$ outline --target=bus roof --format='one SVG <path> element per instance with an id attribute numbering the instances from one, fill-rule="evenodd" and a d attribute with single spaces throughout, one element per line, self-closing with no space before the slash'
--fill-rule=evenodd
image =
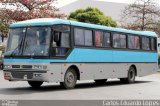
<path id="1" fill-rule="evenodd" d="M 67 20 L 60 19 L 48 18 L 40 18 L 38 19 L 33 19 L 19 22 L 11 24 L 10 27 L 12 28 L 19 27 L 34 26 L 46 26 L 58 24 L 66 24 L 76 26 L 84 27 L 88 28 L 92 28 L 102 30 L 112 31 L 117 32 L 126 33 L 133 34 L 142 35 L 153 36 L 157 37 L 157 34 L 155 32 L 147 31 L 139 31 L 131 30 L 120 28 L 111 27 L 99 25 L 92 24 L 79 22 L 75 21 Z"/>

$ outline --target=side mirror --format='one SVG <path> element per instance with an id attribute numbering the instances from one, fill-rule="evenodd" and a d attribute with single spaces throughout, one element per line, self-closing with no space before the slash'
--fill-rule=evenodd
<path id="1" fill-rule="evenodd" d="M 59 42 L 61 33 L 59 32 L 54 32 L 54 40 L 55 42 Z"/>

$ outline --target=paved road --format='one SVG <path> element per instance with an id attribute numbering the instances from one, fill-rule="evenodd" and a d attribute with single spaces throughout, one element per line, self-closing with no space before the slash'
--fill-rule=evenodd
<path id="1" fill-rule="evenodd" d="M 97 85 L 92 81 L 88 81 L 78 82 L 78 83 L 75 89 L 69 90 L 65 90 L 61 88 L 60 88 L 59 84 L 55 83 L 45 83 L 42 87 L 38 89 L 34 89 L 30 87 L 27 83 L 28 82 L 12 82 L 6 81 L 2 78 L 3 74 L 1 70 L 0 72 L 0 100 L 2 99 L 23 100 L 83 100 L 108 99 L 160 99 L 160 73 L 154 74 L 149 76 L 138 78 L 136 79 L 136 83 L 134 84 L 122 84 L 116 79 L 109 80 L 105 85 Z"/>

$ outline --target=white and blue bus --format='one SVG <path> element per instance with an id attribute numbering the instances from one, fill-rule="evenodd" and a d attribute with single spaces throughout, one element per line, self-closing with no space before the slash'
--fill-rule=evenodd
<path id="1" fill-rule="evenodd" d="M 158 55 L 157 48 L 157 37 L 156 33 L 152 32 L 144 31 L 136 31 L 119 28 L 110 27 L 79 22 L 59 19 L 42 18 L 40 19 L 33 19 L 15 23 L 10 25 L 10 30 L 9 35 L 8 42 L 4 59 L 4 79 L 11 81 L 28 81 L 29 85 L 33 87 L 40 87 L 43 82 L 60 82 L 60 85 L 68 89 L 75 87 L 77 80 L 93 80 L 97 83 L 105 83 L 108 78 L 119 78 L 121 82 L 130 83 L 134 83 L 136 76 L 143 76 L 155 73 L 157 70 Z"/>

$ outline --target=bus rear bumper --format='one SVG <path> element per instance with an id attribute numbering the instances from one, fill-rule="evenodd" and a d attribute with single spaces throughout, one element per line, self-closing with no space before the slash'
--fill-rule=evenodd
<path id="1" fill-rule="evenodd" d="M 49 82 L 49 79 L 47 77 L 47 71 L 4 71 L 4 78 L 5 80 L 14 81 L 40 81 Z"/>

